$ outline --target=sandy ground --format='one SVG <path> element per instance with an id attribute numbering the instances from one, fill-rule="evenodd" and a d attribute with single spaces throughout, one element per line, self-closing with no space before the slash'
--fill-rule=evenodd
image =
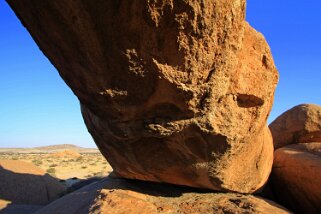
<path id="1" fill-rule="evenodd" d="M 106 176 L 112 171 L 111 167 L 105 159 L 100 153 L 86 153 L 80 154 L 76 152 L 71 154 L 67 153 L 66 155 L 44 154 L 0 154 L 0 159 L 6 159 L 19 160 L 23 161 L 30 162 L 41 168 L 51 175 L 59 179 L 67 179 L 75 177 L 82 179 L 88 178 L 96 176 Z"/>

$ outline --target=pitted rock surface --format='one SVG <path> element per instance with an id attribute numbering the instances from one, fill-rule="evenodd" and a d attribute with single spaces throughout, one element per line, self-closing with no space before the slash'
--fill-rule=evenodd
<path id="1" fill-rule="evenodd" d="M 162 182 L 226 191 L 248 193 L 256 191 L 265 183 L 271 170 L 273 154 L 272 139 L 266 127 L 266 120 L 272 107 L 274 91 L 279 77 L 268 46 L 263 36 L 248 25 L 245 21 L 245 0 L 215 1 L 156 0 L 118 1 L 114 0 L 100 1 L 69 0 L 65 1 L 7 0 L 11 6 L 33 37 L 41 49 L 58 70 L 61 76 L 80 100 L 83 116 L 88 129 L 99 148 L 111 165 L 118 176 L 143 180 Z"/>

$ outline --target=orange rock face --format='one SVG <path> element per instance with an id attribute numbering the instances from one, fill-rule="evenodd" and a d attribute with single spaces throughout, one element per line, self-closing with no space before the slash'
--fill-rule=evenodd
<path id="1" fill-rule="evenodd" d="M 63 78 L 80 100 L 84 120 L 97 145 L 109 162 L 118 176 L 143 180 L 163 182 L 217 190 L 250 193 L 260 188 L 265 182 L 271 169 L 273 156 L 271 138 L 266 127 L 266 120 L 271 109 L 274 92 L 278 79 L 278 75 L 268 46 L 263 37 L 245 22 L 245 0 L 186 1 L 176 0 L 147 1 L 143 0 L 131 1 L 102 1 L 98 3 L 90 1 L 19 1 L 7 0 L 27 28 L 41 49 L 56 67 Z"/>
<path id="2" fill-rule="evenodd" d="M 303 104 L 295 107 L 289 110 L 284 113 L 271 123 L 269 127 L 272 133 L 274 142 L 274 146 L 276 149 L 285 146 L 289 144 L 301 143 L 316 142 L 321 142 L 321 106 L 316 105 L 312 104 Z"/>
<path id="3" fill-rule="evenodd" d="M 0 198 L 5 200 L 9 203 L 15 204 L 34 205 L 43 205 L 47 204 L 53 200 L 56 199 L 64 192 L 65 188 L 54 178 L 45 173 L 43 170 L 33 165 L 33 164 L 21 161 L 9 160 L 0 160 Z"/>
<path id="4" fill-rule="evenodd" d="M 168 213 L 180 213 L 184 214 L 197 213 L 267 213 L 284 214 L 289 212 L 280 206 L 270 201 L 259 198 L 254 196 L 231 193 L 192 193 L 194 189 L 154 183 L 135 181 L 120 179 L 107 178 L 99 182 L 90 185 L 59 199 L 38 211 L 37 214 L 65 213 L 72 214 L 76 213 L 79 214 L 87 213 L 96 214 L 116 214 L 131 213 L 135 214 Z"/>
<path id="5" fill-rule="evenodd" d="M 283 205 L 291 209 L 297 213 L 320 213 L 321 207 L 321 142 L 317 143 L 293 144 L 276 150 L 273 168 L 273 172 L 271 176 L 273 189 L 275 195 Z"/>
<path id="6" fill-rule="evenodd" d="M 274 144 L 277 149 L 275 155 L 271 177 L 271 186 L 274 194 L 280 203 L 298 213 L 319 213 L 321 209 L 321 122 L 321 106 L 310 104 L 303 104 L 295 107 L 284 113 L 275 120 L 270 126 L 274 140 Z"/>

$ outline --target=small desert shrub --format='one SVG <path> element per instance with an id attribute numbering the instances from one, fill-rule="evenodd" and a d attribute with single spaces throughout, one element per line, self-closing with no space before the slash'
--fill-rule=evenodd
<path id="1" fill-rule="evenodd" d="M 93 177 L 89 174 L 84 177 L 87 178 Z"/>
<path id="2" fill-rule="evenodd" d="M 103 176 L 103 172 L 96 172 L 92 174 L 94 175 L 92 176 L 97 177 L 102 177 Z"/>
<path id="3" fill-rule="evenodd" d="M 52 168 L 58 166 L 57 164 L 52 164 L 50 165 L 48 166 Z"/>
<path id="4" fill-rule="evenodd" d="M 87 166 L 83 166 L 80 168 L 85 169 L 87 168 Z"/>
<path id="5" fill-rule="evenodd" d="M 18 160 L 19 158 L 15 156 L 11 158 L 13 159 L 11 160 Z"/>
<path id="6" fill-rule="evenodd" d="M 78 162 L 83 160 L 83 157 L 81 156 L 77 158 L 76 161 Z"/>
<path id="7" fill-rule="evenodd" d="M 46 171 L 48 172 L 46 173 L 53 174 L 57 171 L 56 170 L 55 168 L 48 168 Z"/>
<path id="8" fill-rule="evenodd" d="M 35 160 L 37 159 L 31 161 L 33 162 L 33 163 L 38 166 L 44 163 L 40 160 Z"/>

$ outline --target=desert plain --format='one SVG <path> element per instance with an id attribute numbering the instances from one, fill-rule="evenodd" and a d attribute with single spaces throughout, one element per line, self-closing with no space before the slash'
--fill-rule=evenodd
<path id="1" fill-rule="evenodd" d="M 113 170 L 106 160 L 101 154 L 98 149 L 84 148 L 73 145 L 65 145 L 60 145 L 48 146 L 32 148 L 0 148 L 0 160 L 17 160 L 32 163 L 45 171 L 52 176 L 60 180 L 66 180 L 74 178 L 81 179 L 85 179 L 93 177 L 101 177 L 106 176 Z"/>

